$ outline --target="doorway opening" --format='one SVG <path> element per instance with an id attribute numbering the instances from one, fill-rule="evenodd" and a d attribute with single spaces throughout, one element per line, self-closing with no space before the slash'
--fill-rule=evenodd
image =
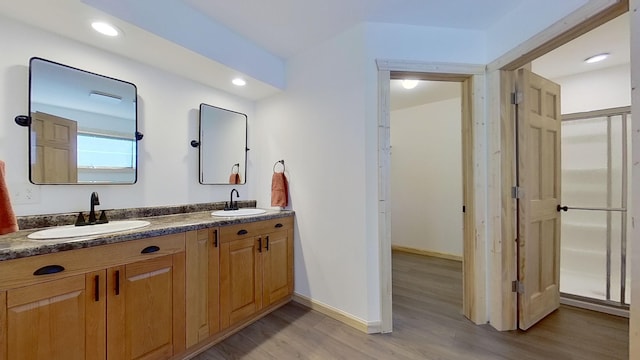
<path id="1" fill-rule="evenodd" d="M 562 143 L 561 190 L 562 195 L 560 285 L 561 303 L 628 317 L 630 277 L 630 263 L 627 259 L 628 219 L 630 186 L 630 136 L 631 114 L 629 13 L 624 13 L 558 48 L 532 61 L 531 70 L 559 84 L 562 88 L 561 112 L 562 116 Z M 585 60 L 597 54 L 608 54 L 601 62 L 589 62 Z"/>
<path id="2" fill-rule="evenodd" d="M 532 69 L 531 62 L 578 37 L 616 17 L 627 12 L 629 4 L 625 1 L 618 1 L 605 8 L 593 12 L 585 7 L 569 15 L 557 29 L 549 29 L 538 38 L 533 38 L 520 45 L 519 49 L 511 51 L 487 66 L 487 76 L 495 83 L 499 83 L 499 90 L 493 93 L 497 106 L 492 107 L 490 111 L 501 116 L 498 150 L 502 151 L 501 163 L 501 183 L 506 184 L 515 184 L 514 140 L 511 136 L 514 132 L 514 111 L 510 110 L 511 104 L 519 102 L 520 98 L 516 85 L 516 70 L 522 67 Z M 503 292 L 498 303 L 500 307 L 492 305 L 492 322 L 499 330 L 510 330 L 518 327 L 518 319 L 523 309 L 519 306 L 516 311 L 507 305 L 517 303 L 516 298 L 522 299 L 527 292 L 520 283 L 509 281 L 508 278 L 516 278 L 521 281 L 519 272 L 522 268 L 522 264 L 531 264 L 531 258 L 516 264 L 505 258 L 494 261 L 494 266 L 507 276 L 502 278 L 502 290 L 512 288 L 516 294 L 510 295 Z M 508 239 L 516 233 L 515 205 L 520 194 L 527 194 L 536 189 L 522 188 L 515 191 L 516 196 L 502 196 L 501 239 Z M 503 241 L 500 245 L 501 253 L 515 254 L 514 243 Z M 535 163 L 536 159 L 531 157 L 530 164 Z M 584 20 L 586 14 L 590 14 L 589 20 Z M 517 237 L 523 236 L 519 229 Z M 560 177 L 561 171 L 557 171 L 557 177 Z M 523 247 L 524 240 L 518 246 Z M 535 231 L 536 227 L 530 227 Z"/>
<path id="3" fill-rule="evenodd" d="M 390 90 L 390 144 L 391 160 L 390 167 L 391 245 L 393 253 L 393 276 L 394 320 L 402 322 L 410 321 L 411 314 L 426 312 L 428 308 L 411 310 L 413 306 L 426 306 L 434 311 L 449 312 L 455 316 L 462 310 L 463 205 L 462 109 L 462 87 L 461 82 L 418 80 L 419 74 L 396 74 L 391 71 Z M 422 302 L 416 304 L 413 298 L 418 290 Z"/>
<path id="4" fill-rule="evenodd" d="M 462 203 L 458 205 L 458 214 L 462 214 L 463 206 L 465 211 L 462 216 L 463 230 L 462 259 L 463 288 L 462 295 L 462 311 L 465 316 L 477 323 L 485 322 L 484 308 L 477 306 L 476 296 L 484 296 L 484 275 L 474 271 L 483 257 L 476 253 L 475 249 L 482 239 L 473 236 L 478 233 L 475 228 L 474 207 L 475 199 L 473 154 L 477 152 L 474 140 L 475 136 L 473 118 L 482 115 L 483 108 L 482 104 L 483 86 L 474 84 L 483 84 L 484 67 L 476 65 L 413 63 L 385 61 L 378 61 L 379 74 L 380 98 L 379 125 L 378 129 L 380 136 L 379 151 L 380 207 L 380 233 L 385 235 L 381 236 L 380 248 L 382 332 L 391 332 L 393 326 L 391 292 L 392 281 L 391 220 L 391 139 L 390 130 L 391 126 L 390 91 L 391 79 L 409 79 L 458 83 L 460 91 L 460 131 L 458 136 L 461 144 Z"/>

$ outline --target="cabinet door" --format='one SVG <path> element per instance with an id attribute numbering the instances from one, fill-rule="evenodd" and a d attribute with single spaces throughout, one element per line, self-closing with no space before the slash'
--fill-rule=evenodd
<path id="1" fill-rule="evenodd" d="M 263 306 L 267 306 L 292 294 L 293 290 L 293 240 L 288 231 L 284 230 L 282 231 L 274 232 L 263 236 L 263 250 L 262 254 L 263 258 Z"/>
<path id="2" fill-rule="evenodd" d="M 220 276 L 221 286 L 220 290 L 221 328 L 224 329 L 241 321 L 256 313 L 262 306 L 262 268 L 259 243 L 262 239 L 253 237 L 241 239 L 222 243 L 220 251 Z"/>
<path id="3" fill-rule="evenodd" d="M 104 270 L 84 275 L 78 275 L 28 286 L 7 291 L 6 305 L 7 359 L 63 359 L 67 360 L 80 359 L 104 359 L 106 349 L 104 327 L 105 321 Z"/>
<path id="4" fill-rule="evenodd" d="M 219 261 L 218 228 L 213 229 L 204 229 L 187 233 L 186 246 L 186 287 L 187 291 L 186 312 L 186 327 L 187 331 L 186 338 L 187 347 L 192 346 L 218 332 L 220 327 L 219 314 Z"/>
<path id="5" fill-rule="evenodd" d="M 108 269 L 108 280 L 113 282 L 108 285 L 111 291 L 108 301 L 108 353 L 109 359 L 118 360 L 141 359 L 157 359 L 168 358 L 176 351 L 182 350 L 174 348 L 174 332 L 179 330 L 180 326 L 176 326 L 175 319 L 180 317 L 184 320 L 184 312 L 174 314 L 180 307 L 175 303 L 180 301 L 174 293 L 180 287 L 184 299 L 184 286 L 179 284 L 179 277 L 174 272 L 181 272 L 178 266 L 174 267 L 174 258 L 179 254 L 159 257 Z M 181 277 L 184 283 L 184 270 Z"/>

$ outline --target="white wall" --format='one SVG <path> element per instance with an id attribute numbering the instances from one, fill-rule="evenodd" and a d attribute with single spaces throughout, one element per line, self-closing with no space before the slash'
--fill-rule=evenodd
<path id="1" fill-rule="evenodd" d="M 295 267 L 295 292 L 341 310 L 372 325 L 378 320 L 378 308 L 370 309 L 367 299 L 378 297 L 368 287 L 367 248 L 376 245 L 376 239 L 367 239 L 365 235 L 366 222 L 365 215 L 366 192 L 365 161 L 365 105 L 366 69 L 375 65 L 365 62 L 362 27 L 356 27 L 300 56 L 289 61 L 288 89 L 283 94 L 258 103 L 257 110 L 260 117 L 256 132 L 261 134 L 262 162 L 258 165 L 261 189 L 268 189 L 273 163 L 284 158 L 290 186 L 291 206 L 296 212 Z M 258 205 L 269 203 L 268 191 L 258 191 Z"/>
<path id="2" fill-rule="evenodd" d="M 629 65 L 620 65 L 599 70 L 577 74 L 569 76 L 551 79 L 555 82 L 561 85 L 561 113 L 566 114 L 626 106 L 630 106 L 631 102 L 630 81 L 630 70 Z M 535 73 L 535 65 L 533 70 Z"/>
<path id="3" fill-rule="evenodd" d="M 232 186 L 206 186 L 198 184 L 198 151 L 188 143 L 193 139 L 198 139 L 198 106 L 202 102 L 248 114 L 250 126 L 254 120 L 254 103 L 156 69 L 140 63 L 42 31 L 0 16 L 0 33 L 12 35 L 2 39 L 2 54 L 0 61 L 0 115 L 0 158 L 6 162 L 7 181 L 10 190 L 30 186 L 36 188 L 40 195 L 40 203 L 27 205 L 13 204 L 17 215 L 43 214 L 89 210 L 89 193 L 96 190 L 100 193 L 101 207 L 105 209 L 225 201 Z M 13 123 L 14 116 L 28 113 L 29 58 L 37 56 L 86 70 L 132 82 L 138 86 L 138 101 L 139 131 L 144 132 L 144 139 L 139 142 L 139 159 L 138 182 L 134 185 L 28 185 L 28 162 L 27 129 Z M 237 186 L 241 199 L 256 198 L 253 190 L 255 181 L 250 178 L 247 185 Z M 249 177 L 255 176 L 250 168 Z"/>
<path id="4" fill-rule="evenodd" d="M 461 99 L 455 98 L 391 112 L 391 192 L 392 220 L 391 237 L 393 245 L 462 257 L 463 239 L 462 204 Z"/>

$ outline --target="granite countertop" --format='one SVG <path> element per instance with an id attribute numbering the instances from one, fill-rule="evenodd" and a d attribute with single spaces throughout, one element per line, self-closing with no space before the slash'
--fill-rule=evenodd
<path id="1" fill-rule="evenodd" d="M 288 210 L 266 210 L 266 213 L 253 216 L 231 217 L 216 217 L 211 215 L 212 210 L 157 216 L 130 218 L 126 220 L 144 220 L 149 221 L 150 225 L 145 227 L 116 233 L 89 236 L 70 239 L 40 240 L 34 240 L 27 238 L 28 235 L 43 228 L 31 228 L 5 235 L 0 235 L 0 261 L 8 260 L 63 251 L 134 240 L 220 226 L 252 222 L 292 216 L 295 212 Z"/>

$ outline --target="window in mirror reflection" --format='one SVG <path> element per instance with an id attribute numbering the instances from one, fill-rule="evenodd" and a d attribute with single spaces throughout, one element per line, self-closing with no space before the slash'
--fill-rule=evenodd
<path id="1" fill-rule="evenodd" d="M 137 172 L 137 143 L 135 135 L 137 130 L 137 92 L 134 84 L 89 72 L 38 58 L 32 58 L 30 62 L 30 112 L 31 116 L 30 137 L 30 180 L 36 184 L 132 184 L 136 182 Z"/>
<path id="2" fill-rule="evenodd" d="M 244 184 L 246 180 L 246 160 L 247 116 L 241 113 L 205 104 L 200 104 L 200 184 Z"/>

